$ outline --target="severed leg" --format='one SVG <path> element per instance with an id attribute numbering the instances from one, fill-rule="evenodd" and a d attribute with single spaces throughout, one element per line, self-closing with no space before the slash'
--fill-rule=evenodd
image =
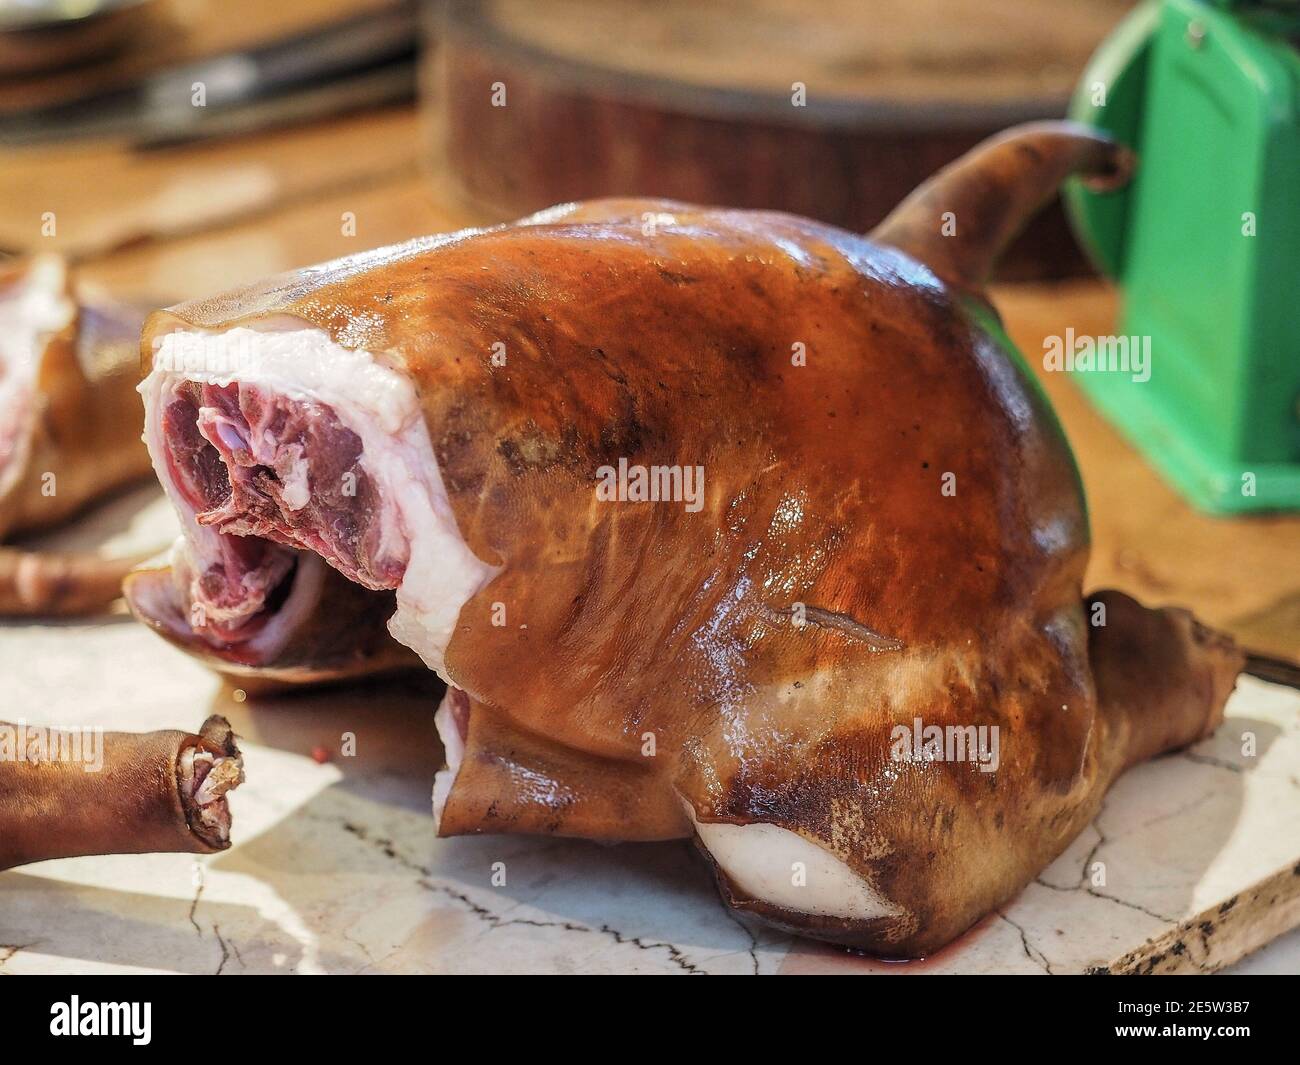
<path id="1" fill-rule="evenodd" d="M 100 854 L 163 852 L 211 853 L 228 848 L 231 823 L 226 795 L 244 780 L 242 758 L 227 720 L 212 715 L 196 735 L 170 730 L 142 734 L 114 732 L 83 735 L 0 723 L 0 870 L 53 858 Z M 81 757 L 65 756 L 75 749 Z M 88 751 L 87 740 L 98 746 Z"/>

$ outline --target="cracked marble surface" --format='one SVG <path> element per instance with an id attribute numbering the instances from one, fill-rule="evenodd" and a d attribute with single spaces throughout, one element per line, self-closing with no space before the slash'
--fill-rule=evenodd
<path id="1" fill-rule="evenodd" d="M 959 972 L 1204 971 L 1222 968 L 1279 936 L 1281 941 L 1233 968 L 1296 972 L 1300 967 L 1300 903 L 1300 692 L 1245 678 L 1230 703 L 1225 728 L 1195 749 L 1139 767 L 1117 782 L 1094 823 L 1014 901 L 932 959 L 905 964 L 876 962 L 753 926 L 722 907 L 703 864 L 687 844 L 604 846 L 571 841 L 502 837 L 433 839 L 428 797 L 441 754 L 431 718 L 437 691 L 427 676 L 300 696 L 239 696 L 233 689 L 123 616 L 94 623 L 14 624 L 0 626 L 0 719 L 137 729 L 196 727 L 209 712 L 225 712 L 243 739 L 248 781 L 232 797 L 236 846 L 219 856 L 116 856 L 47 862 L 0 874 L 0 974 L 47 972 L 305 973 L 630 972 L 762 974 L 780 972 L 893 973 Z M 355 737 L 355 757 L 340 752 L 347 733 Z"/>

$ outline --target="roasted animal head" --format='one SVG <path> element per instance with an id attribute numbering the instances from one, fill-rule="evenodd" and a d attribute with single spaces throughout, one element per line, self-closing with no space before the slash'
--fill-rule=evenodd
<path id="1" fill-rule="evenodd" d="M 1002 244 L 1068 172 L 1112 175 L 1123 159 L 1108 141 L 1072 126 L 1027 128 L 979 150 L 912 198 L 871 240 L 790 215 L 624 200 L 562 206 L 512 225 L 413 241 L 156 314 L 145 328 L 147 442 L 185 524 L 190 599 L 212 617 L 256 616 L 299 551 L 317 555 L 358 586 L 394 594 L 391 631 L 450 684 L 438 718 L 448 757 L 433 797 L 440 833 L 527 832 L 610 840 L 697 839 L 731 902 L 790 929 L 900 957 L 931 951 L 1016 892 L 1083 827 L 1110 781 L 1135 755 L 1194 740 L 1214 725 L 1238 665 L 1233 650 L 1167 615 L 1081 596 L 1089 533 L 1079 477 L 1058 423 L 979 290 Z M 1095 634 L 1109 607 L 1123 646 L 1153 642 L 1166 669 L 1158 728 L 1134 679 L 1094 658 L 1115 651 Z"/>

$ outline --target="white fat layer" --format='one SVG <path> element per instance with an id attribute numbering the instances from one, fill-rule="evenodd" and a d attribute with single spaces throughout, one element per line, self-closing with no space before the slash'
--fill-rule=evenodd
<path id="1" fill-rule="evenodd" d="M 397 611 L 388 623 L 394 637 L 414 650 L 449 683 L 443 658 L 463 605 L 496 574 L 497 569 L 476 557 L 460 535 L 413 384 L 367 351 L 348 349 L 334 342 L 328 333 L 296 319 L 283 318 L 260 323 L 257 329 L 238 327 L 218 333 L 179 329 L 155 341 L 153 370 L 140 387 L 146 406 L 146 439 L 155 467 L 181 515 L 189 545 L 201 557 L 213 558 L 214 529 L 199 526 L 166 476 L 162 415 L 168 397 L 182 380 L 225 386 L 238 381 L 293 400 L 306 400 L 329 406 L 343 425 L 362 439 L 361 461 L 389 512 L 381 517 L 382 552 L 407 559 L 405 574 L 396 592 Z"/>
<path id="2" fill-rule="evenodd" d="M 449 686 L 440 704 L 434 719 L 436 729 L 445 751 L 446 766 L 435 775 L 432 799 L 435 833 L 439 830 L 442 815 L 464 755 L 465 743 L 455 722 L 451 705 L 452 690 Z"/>
<path id="3" fill-rule="evenodd" d="M 798 913 L 861 920 L 898 915 L 901 911 L 877 893 L 873 886 L 830 851 L 792 831 L 771 824 L 759 823 L 744 825 L 699 822 L 690 813 L 702 845 L 736 888 L 750 897 Z"/>
<path id="4" fill-rule="evenodd" d="M 31 433 L 37 414 L 36 390 L 42 356 L 51 335 L 66 327 L 75 316 L 75 307 L 67 295 L 65 266 L 56 256 L 42 256 L 33 261 L 28 269 L 11 284 L 0 290 L 0 496 L 10 490 L 23 471 L 31 443 Z"/>

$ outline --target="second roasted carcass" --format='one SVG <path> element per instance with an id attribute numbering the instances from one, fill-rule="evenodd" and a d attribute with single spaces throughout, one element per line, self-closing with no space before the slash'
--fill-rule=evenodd
<path id="1" fill-rule="evenodd" d="M 0 541 L 41 532 L 65 522 L 99 500 L 149 475 L 149 456 L 139 438 L 140 402 L 135 390 L 139 377 L 138 333 L 147 311 L 73 284 L 63 262 L 55 256 L 42 256 L 0 269 Z M 107 559 L 93 553 L 56 553 L 0 547 L 0 614 L 76 614 L 97 611 L 119 596 L 122 578 L 133 559 Z"/>

